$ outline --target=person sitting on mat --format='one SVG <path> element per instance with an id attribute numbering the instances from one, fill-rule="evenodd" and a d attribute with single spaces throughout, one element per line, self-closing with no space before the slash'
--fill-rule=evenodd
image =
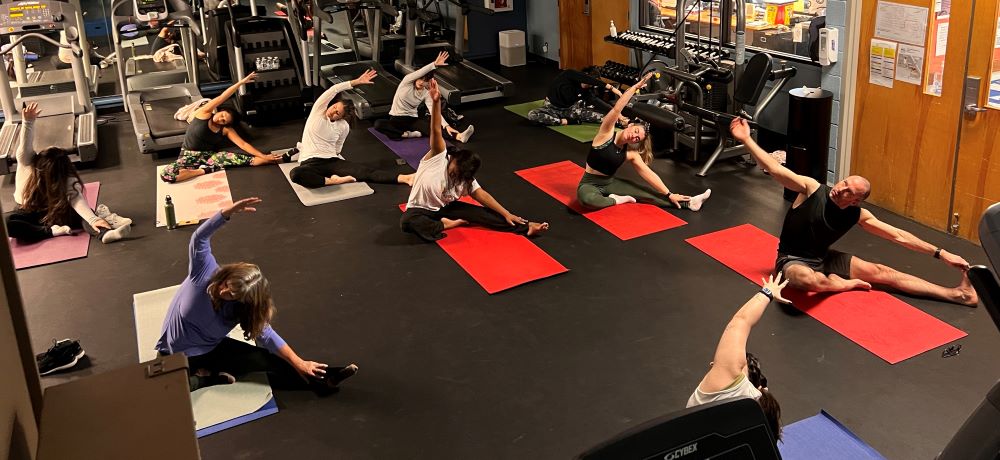
<path id="1" fill-rule="evenodd" d="M 362 85 L 370 85 L 377 74 L 374 70 L 368 70 L 355 80 L 339 83 L 328 89 L 317 99 L 306 122 L 301 141 L 294 150 L 285 154 L 284 158 L 290 160 L 295 151 L 299 151 L 298 166 L 290 171 L 290 177 L 293 182 L 308 188 L 317 188 L 328 185 L 334 185 L 358 181 L 391 184 L 401 183 L 411 185 L 413 175 L 377 170 L 344 159 L 341 153 L 345 141 L 350 131 L 350 124 L 355 118 L 355 107 L 353 101 L 343 98 L 341 92 Z"/>
<path id="2" fill-rule="evenodd" d="M 561 72 L 554 80 L 551 85 L 547 96 L 542 107 L 530 111 L 527 116 L 529 120 L 541 125 L 550 126 L 589 123 L 600 124 L 606 113 L 611 110 L 611 106 L 595 95 L 594 89 L 601 88 L 612 92 L 619 97 L 623 96 L 618 88 L 601 80 L 599 71 L 594 65 L 581 71 L 570 69 Z M 625 117 L 618 117 L 621 123 L 626 123 Z"/>
<path id="3" fill-rule="evenodd" d="M 331 394 L 340 382 L 356 373 L 359 368 L 354 363 L 344 367 L 329 368 L 327 364 L 302 359 L 270 326 L 275 310 L 269 283 L 257 265 L 244 262 L 233 263 L 220 266 L 212 252 L 210 239 L 235 214 L 256 211 L 255 207 L 262 201 L 258 198 L 246 198 L 219 212 L 202 224 L 192 235 L 189 248 L 189 272 L 170 304 L 156 348 L 161 355 L 185 353 L 189 361 L 191 391 L 208 386 L 235 382 L 235 377 L 254 372 L 266 372 L 272 387 L 290 389 L 310 389 L 321 395 Z M 239 324 L 246 340 L 255 339 L 262 347 L 251 345 L 227 336 Z"/>
<path id="4" fill-rule="evenodd" d="M 975 307 L 979 299 L 966 274 L 969 264 L 965 259 L 926 242 L 911 233 L 879 220 L 869 210 L 859 207 L 871 192 L 871 182 L 860 176 L 849 176 L 832 187 L 825 185 L 810 177 L 797 174 L 780 164 L 753 140 L 748 123 L 739 117 L 731 122 L 730 129 L 734 138 L 745 145 L 754 159 L 768 171 L 769 175 L 786 188 L 799 193 L 785 216 L 779 240 L 775 271 L 784 274 L 794 288 L 816 292 L 837 292 L 857 289 L 870 290 L 873 284 L 882 285 L 912 295 L 930 297 L 954 303 Z M 829 248 L 855 225 L 876 236 L 893 242 L 913 251 L 933 256 L 963 273 L 959 286 L 951 288 L 940 286 L 881 264 L 872 263 L 850 254 Z"/>
<path id="5" fill-rule="evenodd" d="M 111 213 L 106 205 L 99 205 L 96 212 L 90 208 L 84 195 L 83 183 L 69 156 L 77 152 L 52 146 L 35 153 L 33 146 L 35 121 L 41 112 L 36 103 L 27 103 L 23 109 L 19 144 L 16 151 L 16 166 L 14 200 L 17 207 L 5 217 L 8 235 L 22 243 L 35 243 L 49 238 L 73 234 L 73 229 L 84 228 L 104 243 L 110 243 L 122 239 L 130 233 L 132 220 Z"/>
<path id="6" fill-rule="evenodd" d="M 389 114 L 391 118 L 376 120 L 374 125 L 375 129 L 393 140 L 422 137 L 423 133 L 416 127 L 419 119 L 419 107 L 423 102 L 429 109 L 432 102 L 429 98 L 428 83 L 433 80 L 434 70 L 438 67 L 447 66 L 448 52 L 440 52 L 435 61 L 405 76 L 401 81 L 395 93 Z M 451 126 L 441 115 L 441 122 L 449 136 L 463 143 L 468 142 L 474 131 L 474 126 L 470 125 L 462 132 Z"/>
<path id="7" fill-rule="evenodd" d="M 445 237 L 444 230 L 467 224 L 477 225 L 500 231 L 510 232 L 532 236 L 546 231 L 549 227 L 548 223 L 530 222 L 509 212 L 478 184 L 474 176 L 481 164 L 478 155 L 466 149 L 448 150 L 440 128 L 441 119 L 440 93 L 435 80 L 428 83 L 431 100 L 431 123 L 430 150 L 421 160 L 415 174 L 413 186 L 400 222 L 401 228 L 404 232 L 415 234 L 426 241 L 434 241 Z M 478 206 L 458 201 L 467 194 L 484 206 Z"/>
<path id="8" fill-rule="evenodd" d="M 179 158 L 164 168 L 160 178 L 166 182 L 181 182 L 230 167 L 245 166 L 261 166 L 280 162 L 283 157 L 279 154 L 264 154 L 240 137 L 234 128 L 239 122 L 238 112 L 230 108 L 220 106 L 236 93 L 239 87 L 253 81 L 257 74 L 253 72 L 229 87 L 221 94 L 196 110 L 190 125 L 186 132 Z M 220 151 L 220 146 L 226 138 L 248 154 Z"/>
<path id="9" fill-rule="evenodd" d="M 771 276 L 764 281 L 763 288 L 745 303 L 736 313 L 726 327 L 718 343 L 710 369 L 689 398 L 686 405 L 688 408 L 722 400 L 746 398 L 754 399 L 760 406 L 776 441 L 781 440 L 780 405 L 768 388 L 767 380 L 761 372 L 758 359 L 746 349 L 749 334 L 764 313 L 771 300 L 788 303 L 781 295 L 781 290 L 788 284 L 787 280 L 783 281 L 780 272 L 777 277 Z"/>
<path id="10" fill-rule="evenodd" d="M 698 212 L 711 194 L 711 189 L 693 197 L 672 193 L 662 180 L 649 166 L 653 158 L 652 143 L 645 124 L 634 122 L 616 133 L 615 125 L 622 111 L 636 92 L 651 79 L 651 72 L 626 91 L 611 110 L 604 117 L 587 156 L 585 172 L 580 181 L 577 192 L 579 202 L 586 208 L 600 209 L 620 204 L 641 202 L 654 204 L 658 206 L 684 208 Z M 647 188 L 627 180 L 614 177 L 618 170 L 626 161 L 634 168 L 639 175 L 652 189 Z"/>

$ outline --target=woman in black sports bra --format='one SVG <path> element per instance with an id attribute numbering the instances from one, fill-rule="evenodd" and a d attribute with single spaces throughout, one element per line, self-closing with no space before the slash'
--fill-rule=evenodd
<path id="1" fill-rule="evenodd" d="M 665 207 L 686 208 L 697 212 L 712 193 L 710 189 L 697 196 L 691 197 L 672 193 L 662 180 L 649 166 L 652 160 L 652 145 L 645 123 L 633 122 L 617 134 L 614 129 L 623 109 L 638 90 L 645 86 L 651 77 L 651 72 L 624 93 L 609 113 L 605 115 L 597 135 L 594 139 L 587 157 L 586 169 L 578 187 L 577 196 L 580 203 L 587 208 L 598 209 L 626 203 L 643 202 Z M 614 177 L 618 169 L 626 162 L 630 163 L 649 187 Z"/>

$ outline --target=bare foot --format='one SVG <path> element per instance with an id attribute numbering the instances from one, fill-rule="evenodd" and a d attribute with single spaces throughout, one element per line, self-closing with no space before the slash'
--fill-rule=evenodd
<path id="1" fill-rule="evenodd" d="M 445 218 L 441 218 L 441 221 L 444 226 L 443 230 L 447 230 L 453 228 L 465 225 L 469 224 L 466 220 L 460 219 L 454 219 L 456 220 Z"/>
<path id="2" fill-rule="evenodd" d="M 356 179 L 352 176 L 341 176 L 333 175 L 325 180 L 326 185 L 337 185 L 356 182 Z"/>
<path id="3" fill-rule="evenodd" d="M 966 273 L 964 274 L 961 282 L 955 289 L 954 302 L 971 307 L 978 307 L 978 295 L 972 285 Z"/>
<path id="4" fill-rule="evenodd" d="M 532 236 L 543 233 L 549 229 L 549 224 L 545 222 L 541 223 L 529 222 L 527 236 Z"/>
<path id="5" fill-rule="evenodd" d="M 864 290 L 871 290 L 872 287 L 870 283 L 859 279 L 852 279 L 848 280 L 834 274 L 830 274 L 829 278 L 840 283 L 844 286 L 844 291 L 857 289 Z"/>
<path id="6" fill-rule="evenodd" d="M 412 187 L 413 185 L 415 174 L 400 174 L 397 179 L 399 183 L 408 185 Z"/>

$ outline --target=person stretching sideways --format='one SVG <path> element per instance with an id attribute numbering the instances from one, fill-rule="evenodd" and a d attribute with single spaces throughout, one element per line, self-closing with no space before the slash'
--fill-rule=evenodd
<path id="1" fill-rule="evenodd" d="M 420 104 L 426 104 L 429 110 L 432 103 L 429 97 L 428 88 L 429 82 L 433 80 L 434 70 L 438 67 L 447 66 L 448 52 L 440 52 L 435 61 L 405 76 L 401 81 L 395 93 L 389 114 L 391 118 L 377 120 L 374 125 L 375 129 L 393 140 L 422 137 L 423 133 L 417 129 L 417 123 L 419 119 L 419 108 Z M 451 127 L 442 115 L 440 121 L 450 136 L 462 143 L 468 142 L 474 132 L 474 126 L 470 125 L 463 131 Z"/>
<path id="2" fill-rule="evenodd" d="M 350 129 L 350 123 L 355 120 L 355 107 L 353 101 L 342 97 L 342 92 L 361 85 L 370 85 L 377 74 L 374 70 L 368 70 L 355 80 L 339 83 L 328 89 L 316 100 L 307 119 L 301 141 L 297 146 L 299 166 L 291 170 L 290 177 L 293 182 L 308 188 L 315 188 L 359 181 L 376 183 L 412 185 L 413 174 L 400 174 L 389 171 L 380 171 L 344 159 L 341 153 Z M 295 152 L 285 153 L 285 158 L 289 159 Z"/>
<path id="3" fill-rule="evenodd" d="M 254 81 L 257 73 L 253 72 L 231 86 L 218 96 L 196 110 L 190 125 L 186 132 L 179 158 L 174 162 L 166 166 L 162 172 L 161 179 L 166 182 L 181 182 L 230 167 L 245 166 L 261 166 L 280 162 L 283 157 L 279 154 L 264 154 L 240 137 L 233 127 L 239 123 L 237 112 L 229 107 L 219 107 L 237 92 L 239 87 Z M 225 138 L 249 154 L 233 153 L 218 150 Z"/>
<path id="4" fill-rule="evenodd" d="M 612 107 L 595 94 L 595 89 L 602 88 L 613 93 L 619 98 L 623 94 L 613 85 L 606 83 L 600 79 L 600 72 L 592 65 L 581 72 L 574 69 L 567 69 L 560 73 L 552 82 L 547 96 L 542 107 L 530 111 L 526 118 L 540 125 L 553 126 L 588 123 L 600 124 L 604 116 Z M 623 126 L 627 125 L 627 119 L 620 117 L 620 122 Z"/>
<path id="5" fill-rule="evenodd" d="M 405 232 L 415 234 L 426 241 L 434 241 L 445 237 L 444 230 L 467 224 L 480 225 L 494 230 L 510 232 L 532 236 L 547 231 L 549 223 L 530 222 L 509 212 L 478 184 L 474 176 L 482 163 L 477 155 L 469 150 L 461 149 L 448 151 L 440 129 L 441 117 L 440 93 L 436 81 L 432 80 L 428 84 L 431 101 L 431 124 L 430 149 L 420 161 L 415 175 L 413 187 L 400 221 L 401 229 Z M 467 194 L 484 206 L 464 203 L 458 200 Z"/>
<path id="6" fill-rule="evenodd" d="M 731 122 L 730 129 L 734 138 L 745 145 L 752 156 L 778 183 L 798 194 L 785 217 L 779 241 L 775 272 L 783 274 L 793 287 L 806 291 L 821 292 L 837 292 L 857 289 L 870 290 L 873 284 L 882 285 L 912 295 L 928 297 L 973 307 L 978 304 L 978 297 L 965 273 L 969 268 L 969 263 L 961 257 L 923 241 L 911 233 L 892 226 L 878 219 L 869 211 L 859 206 L 871 192 L 871 182 L 860 176 L 850 176 L 830 187 L 810 177 L 796 174 L 776 161 L 752 139 L 749 125 L 740 117 Z M 855 225 L 872 234 L 900 245 L 906 248 L 938 259 L 963 273 L 961 283 L 952 289 L 940 286 L 881 264 L 872 263 L 850 254 L 829 248 Z"/>
<path id="7" fill-rule="evenodd" d="M 781 439 L 780 405 L 768 388 L 767 380 L 761 372 L 759 362 L 755 356 L 747 351 L 747 342 L 751 331 L 764 313 L 771 300 L 788 303 L 781 295 L 781 290 L 788 284 L 787 280 L 783 282 L 780 272 L 775 279 L 773 275 L 764 281 L 763 288 L 745 303 L 737 312 L 727 325 L 717 346 L 711 367 L 688 400 L 686 407 L 692 407 L 726 399 L 752 398 L 760 405 L 776 442 Z"/>
<path id="8" fill-rule="evenodd" d="M 686 208 L 698 212 L 711 194 L 711 189 L 693 197 L 671 193 L 660 177 L 648 166 L 652 161 L 652 142 L 644 123 L 633 123 L 616 133 L 615 125 L 625 107 L 638 90 L 646 85 L 653 74 L 649 73 L 626 91 L 611 110 L 604 117 L 587 155 L 585 171 L 578 186 L 577 194 L 578 200 L 585 208 L 598 209 L 626 203 L 644 202 L 663 207 Z M 651 189 L 614 176 L 622 165 L 628 162 Z"/>

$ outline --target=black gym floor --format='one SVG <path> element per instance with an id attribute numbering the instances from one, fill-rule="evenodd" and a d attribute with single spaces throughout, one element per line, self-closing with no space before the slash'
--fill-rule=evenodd
<path id="1" fill-rule="evenodd" d="M 509 209 L 523 217 L 551 222 L 552 230 L 535 243 L 566 266 L 570 272 L 489 296 L 438 247 L 399 232 L 397 204 L 406 200 L 407 187 L 376 185 L 372 196 L 309 208 L 301 205 L 276 166 L 229 170 L 233 198 L 260 196 L 264 201 L 255 215 L 239 215 L 214 238 L 215 253 L 222 262 L 247 260 L 259 264 L 272 282 L 279 311 L 273 326 L 304 357 L 336 364 L 358 362 L 361 371 L 335 396 L 319 400 L 309 393 L 277 392 L 280 413 L 201 439 L 205 459 L 348 458 L 465 458 L 556 459 L 569 457 L 631 426 L 681 408 L 711 362 L 715 344 L 729 318 L 757 287 L 684 242 L 686 238 L 749 222 L 776 235 L 785 209 L 780 187 L 759 171 L 728 163 L 716 167 L 708 178 L 696 178 L 692 165 L 660 158 L 653 166 L 676 192 L 695 193 L 711 186 L 714 194 L 701 213 L 678 212 L 689 225 L 624 242 L 567 209 L 514 174 L 514 170 L 569 159 L 582 164 L 587 146 L 549 130 L 533 127 L 501 105 L 540 99 L 556 69 L 534 65 L 500 71 L 518 84 L 518 97 L 461 110 L 478 128 L 470 145 L 485 161 L 478 180 Z M 906 297 L 905 301 L 969 333 L 959 356 L 943 359 L 939 348 L 892 366 L 808 316 L 794 314 L 772 305 L 752 334 L 749 348 L 759 356 L 787 424 L 826 410 L 890 459 L 933 458 L 1000 375 L 1000 338 L 985 311 Z M 88 258 L 18 272 L 36 353 L 46 349 L 54 338 L 79 337 L 90 359 L 80 370 L 42 379 L 50 385 L 132 364 L 137 360 L 131 294 L 177 284 L 185 277 L 190 227 L 175 231 L 155 229 L 155 165 L 168 162 L 139 154 L 127 115 L 115 114 L 116 120 L 101 128 L 100 164 L 81 173 L 86 181 L 102 181 L 100 201 L 136 221 L 130 240 L 108 245 L 93 242 Z M 958 281 L 957 273 L 929 257 L 912 253 L 855 229 L 837 247 L 950 286 Z M 878 216 L 976 263 L 987 262 L 979 247 L 873 207 Z M 343 153 L 348 159 L 396 168 L 395 156 L 367 132 L 363 121 L 353 128 Z M 263 150 L 289 147 L 300 137 L 302 122 L 254 130 L 254 144 Z M 3 209 L 12 209 L 13 176 L 6 177 L 2 190 Z M 517 270 L 518 260 L 497 261 Z"/>

